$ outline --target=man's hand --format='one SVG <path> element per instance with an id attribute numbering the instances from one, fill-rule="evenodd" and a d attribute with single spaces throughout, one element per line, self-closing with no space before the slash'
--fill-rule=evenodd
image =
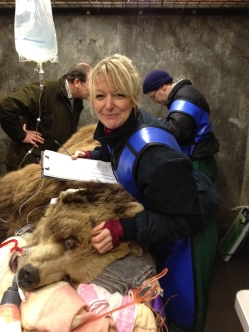
<path id="1" fill-rule="evenodd" d="M 24 123 L 23 129 L 24 129 L 26 133 L 26 137 L 25 138 L 22 142 L 23 143 L 29 143 L 35 146 L 36 147 L 38 147 L 39 146 L 35 143 L 43 144 L 44 142 L 44 140 L 41 133 L 34 131 L 26 130 L 26 126 Z"/>

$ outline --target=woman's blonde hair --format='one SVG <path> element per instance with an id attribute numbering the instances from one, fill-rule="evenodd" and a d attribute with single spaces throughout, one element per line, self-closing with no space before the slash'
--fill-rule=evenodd
<path id="1" fill-rule="evenodd" d="M 110 89 L 115 93 L 120 93 L 126 96 L 129 96 L 134 103 L 135 109 L 140 106 L 140 101 L 141 89 L 140 78 L 138 73 L 132 62 L 128 57 L 118 54 L 114 54 L 103 59 L 93 68 L 90 74 L 89 81 L 89 91 L 90 93 L 89 98 L 91 110 L 93 113 L 93 102 L 95 95 L 95 83 L 97 76 L 102 75 L 106 81 Z"/>

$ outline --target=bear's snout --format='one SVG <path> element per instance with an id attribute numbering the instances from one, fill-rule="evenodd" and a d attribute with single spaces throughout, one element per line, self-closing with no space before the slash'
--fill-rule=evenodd
<path id="1" fill-rule="evenodd" d="M 40 279 L 38 270 L 30 264 L 28 264 L 23 267 L 20 270 L 18 274 L 18 281 L 20 288 L 22 288 L 24 290 L 30 290 L 34 288 L 40 283 Z"/>

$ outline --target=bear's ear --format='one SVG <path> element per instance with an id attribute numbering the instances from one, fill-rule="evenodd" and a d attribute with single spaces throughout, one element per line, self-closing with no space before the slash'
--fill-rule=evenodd
<path id="1" fill-rule="evenodd" d="M 130 202 L 127 204 L 127 208 L 126 210 L 122 216 L 124 218 L 134 217 L 137 213 L 143 211 L 144 209 L 143 205 L 137 202 Z"/>

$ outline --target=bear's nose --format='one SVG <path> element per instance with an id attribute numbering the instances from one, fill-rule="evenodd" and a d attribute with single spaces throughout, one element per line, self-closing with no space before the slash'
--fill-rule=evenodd
<path id="1" fill-rule="evenodd" d="M 26 290 L 30 290 L 34 288 L 39 284 L 40 280 L 39 273 L 37 269 L 30 264 L 28 264 L 23 267 L 20 270 L 18 274 L 18 282 L 21 289 Z"/>

